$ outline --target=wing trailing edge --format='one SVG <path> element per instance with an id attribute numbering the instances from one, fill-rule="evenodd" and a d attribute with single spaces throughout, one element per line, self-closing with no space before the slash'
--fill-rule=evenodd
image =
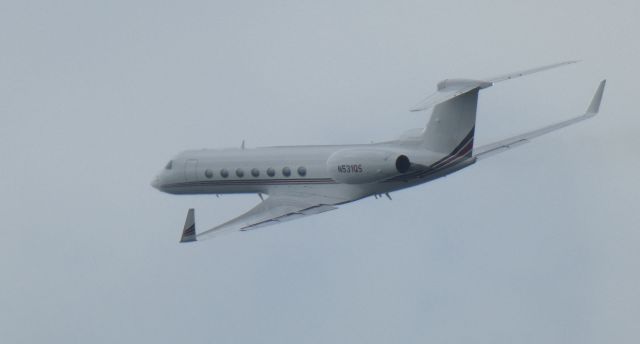
<path id="1" fill-rule="evenodd" d="M 227 222 L 220 225 L 196 234 L 194 210 L 193 208 L 188 211 L 180 242 L 182 243 L 198 241 L 235 231 L 247 231 L 262 227 L 338 209 L 337 205 L 357 199 L 352 197 L 343 197 L 323 196 L 318 194 L 298 193 L 292 193 L 288 194 L 280 194 L 268 197 L 247 212 Z"/>

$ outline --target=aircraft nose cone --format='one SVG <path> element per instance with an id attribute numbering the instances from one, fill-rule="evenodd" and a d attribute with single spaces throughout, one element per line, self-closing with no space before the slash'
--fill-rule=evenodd
<path id="1" fill-rule="evenodd" d="M 152 187 L 159 190 L 160 188 L 160 181 L 159 177 L 155 177 L 150 184 Z"/>

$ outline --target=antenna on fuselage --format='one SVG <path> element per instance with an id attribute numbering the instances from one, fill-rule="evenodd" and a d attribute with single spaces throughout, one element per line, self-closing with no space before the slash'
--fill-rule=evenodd
<path id="1" fill-rule="evenodd" d="M 241 147 L 242 150 L 246 149 L 245 148 L 245 140 L 242 140 Z"/>

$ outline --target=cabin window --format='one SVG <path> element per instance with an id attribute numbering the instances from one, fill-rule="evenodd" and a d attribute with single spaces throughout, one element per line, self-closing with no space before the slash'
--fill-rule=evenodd
<path id="1" fill-rule="evenodd" d="M 222 169 L 220 172 L 220 174 L 223 178 L 227 178 L 229 175 L 228 171 L 226 169 Z"/>
<path id="2" fill-rule="evenodd" d="M 251 175 L 254 177 L 259 177 L 260 173 L 260 172 L 257 168 L 253 168 L 251 171 Z"/>
<path id="3" fill-rule="evenodd" d="M 299 166 L 301 167 L 298 167 L 297 171 L 299 175 L 303 177 L 306 176 L 307 172 L 307 169 L 303 166 Z"/>
<path id="4" fill-rule="evenodd" d="M 213 176 L 213 171 L 209 169 L 206 169 L 204 173 L 206 177 L 206 178 L 211 179 Z"/>
<path id="5" fill-rule="evenodd" d="M 237 177 L 242 178 L 244 176 L 244 172 L 241 168 L 237 168 L 239 169 L 236 169 L 235 173 Z"/>
<path id="6" fill-rule="evenodd" d="M 285 167 L 282 169 L 282 173 L 285 177 L 289 177 L 291 175 L 291 171 L 289 167 Z"/>
<path id="7" fill-rule="evenodd" d="M 270 177 L 274 177 L 275 175 L 275 169 L 273 168 L 268 168 L 266 174 Z"/>
<path id="8" fill-rule="evenodd" d="M 166 170 L 171 170 L 172 168 L 173 162 L 174 161 L 170 160 L 165 167 Z"/>

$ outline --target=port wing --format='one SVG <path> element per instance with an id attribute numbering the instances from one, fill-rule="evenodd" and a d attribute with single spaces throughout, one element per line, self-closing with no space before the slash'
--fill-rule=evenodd
<path id="1" fill-rule="evenodd" d="M 195 230 L 195 224 L 188 219 L 194 220 L 191 208 L 187 217 L 187 221 L 181 242 L 189 242 L 217 236 L 226 233 L 236 231 L 245 231 L 321 213 L 336 209 L 338 204 L 344 203 L 349 200 L 338 199 L 303 193 L 298 193 L 294 194 L 282 194 L 274 195 L 269 197 L 247 212 L 225 223 L 202 232 L 198 234 Z"/>

